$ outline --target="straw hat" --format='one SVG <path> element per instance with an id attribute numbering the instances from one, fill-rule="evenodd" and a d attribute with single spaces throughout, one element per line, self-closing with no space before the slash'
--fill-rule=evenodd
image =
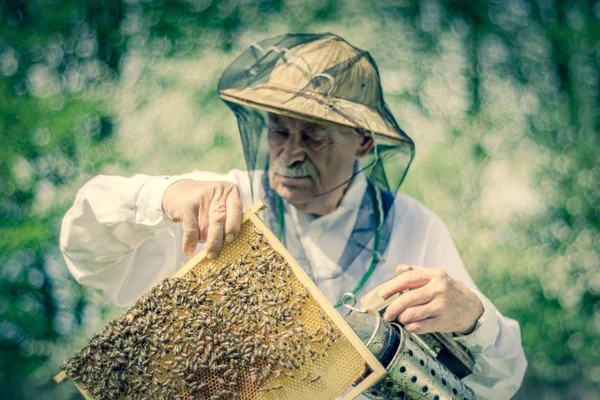
<path id="1" fill-rule="evenodd" d="M 352 46 L 337 35 L 326 34 L 315 40 L 305 42 L 289 48 L 271 48 L 263 49 L 255 45 L 263 53 L 262 57 L 276 57 L 276 61 L 268 72 L 246 86 L 233 88 L 220 87 L 219 94 L 224 100 L 278 114 L 325 124 L 336 124 L 364 130 L 400 142 L 410 141 L 395 123 L 390 123 L 390 117 L 384 102 L 377 69 L 368 53 Z M 244 73 L 253 75 L 252 65 Z"/>

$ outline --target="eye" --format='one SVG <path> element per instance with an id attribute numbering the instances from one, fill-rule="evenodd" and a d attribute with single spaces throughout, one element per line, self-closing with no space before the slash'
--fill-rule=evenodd
<path id="1" fill-rule="evenodd" d="M 289 137 L 289 132 L 282 129 L 270 129 L 268 133 L 269 141 L 270 141 L 275 144 L 280 144 L 284 141 Z"/>
<path id="2" fill-rule="evenodd" d="M 323 142 L 323 135 L 315 132 L 306 132 L 302 134 L 302 141 L 307 144 L 310 145 L 317 145 Z"/>
<path id="3" fill-rule="evenodd" d="M 275 131 L 271 131 L 274 136 L 284 137 L 288 137 L 289 136 L 289 132 L 282 130 L 273 130 Z"/>

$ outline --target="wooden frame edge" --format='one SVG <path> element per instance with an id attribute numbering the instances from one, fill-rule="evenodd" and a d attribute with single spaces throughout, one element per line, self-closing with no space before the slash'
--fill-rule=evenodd
<path id="1" fill-rule="evenodd" d="M 64 370 L 61 370 L 59 373 L 54 376 L 53 380 L 57 383 L 59 383 L 63 381 L 67 376 Z"/>
<path id="2" fill-rule="evenodd" d="M 73 380 L 73 382 L 85 400 L 95 400 L 93 396 L 92 396 L 84 389 L 82 385 L 77 382 L 78 381 Z M 64 380 L 69 378 L 64 370 L 62 370 L 57 374 L 55 375 L 53 379 L 57 384 L 62 382 Z"/>
<path id="3" fill-rule="evenodd" d="M 296 276 L 309 290 L 315 299 L 340 330 L 344 333 L 346 337 L 363 358 L 368 366 L 372 370 L 371 374 L 347 394 L 342 399 L 352 399 L 357 396 L 385 375 L 386 370 L 371 352 L 367 348 L 362 341 L 350 327 L 339 313 L 330 303 L 320 290 L 282 244 L 259 217 L 254 214 L 249 214 L 249 218 L 262 232 L 267 239 L 270 245 L 283 256 Z"/>
<path id="4" fill-rule="evenodd" d="M 372 372 L 357 385 L 349 392 L 341 397 L 341 400 L 350 400 L 354 399 L 365 391 L 370 387 L 374 385 L 381 379 L 383 375 L 379 376 L 376 373 Z M 385 375 L 385 368 L 384 373 Z"/>
<path id="5" fill-rule="evenodd" d="M 85 400 L 95 400 L 93 396 L 89 394 L 89 392 L 83 388 L 84 387 L 77 382 L 75 380 L 74 383 L 77 388 L 80 392 L 82 396 L 83 396 Z"/>

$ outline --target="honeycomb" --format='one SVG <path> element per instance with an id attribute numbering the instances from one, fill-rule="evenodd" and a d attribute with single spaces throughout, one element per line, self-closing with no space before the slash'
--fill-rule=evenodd
<path id="1" fill-rule="evenodd" d="M 257 386 L 253 385 L 247 386 L 240 394 L 240 399 L 333 399 L 339 396 L 350 386 L 361 377 L 365 370 L 365 361 L 348 340 L 343 336 L 329 348 L 327 355 L 318 361 L 302 367 L 293 379 L 284 375 L 268 379 L 268 386 L 283 386 L 281 390 L 266 392 L 259 392 Z M 225 245 L 219 257 L 211 261 L 207 260 L 197 265 L 192 272 L 199 276 L 208 269 L 215 268 L 217 265 L 235 261 L 239 256 L 250 250 L 248 242 L 252 240 L 254 235 L 254 225 L 249 219 L 243 225 L 238 239 L 229 245 Z M 311 295 L 302 307 L 302 315 L 297 318 L 308 332 L 314 332 L 331 324 L 331 320 L 321 311 L 321 307 Z M 305 290 L 304 286 L 293 273 L 285 278 L 288 285 L 292 286 L 295 293 Z M 315 383 L 300 379 L 307 373 L 311 376 L 321 376 Z M 211 387 L 218 391 L 219 386 L 214 380 L 209 380 Z M 263 245 L 264 253 L 269 252 L 272 248 L 268 243 Z"/>
<path id="2" fill-rule="evenodd" d="M 333 399 L 340 396 L 368 370 L 365 359 L 322 308 L 283 257 L 271 245 L 252 219 L 246 219 L 235 242 L 225 245 L 219 257 L 213 260 L 203 259 L 181 276 L 165 279 L 146 294 L 126 313 L 112 322 L 79 353 L 65 364 L 64 369 L 86 393 L 96 398 L 141 398 L 210 399 Z"/>

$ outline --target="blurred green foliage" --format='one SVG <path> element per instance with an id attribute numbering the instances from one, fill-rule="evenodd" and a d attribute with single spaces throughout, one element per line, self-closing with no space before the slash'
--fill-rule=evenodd
<path id="1" fill-rule="evenodd" d="M 444 217 L 476 282 L 504 314 L 519 320 L 530 367 L 518 398 L 593 398 L 600 385 L 600 167 L 599 65 L 600 61 L 600 3 L 582 1 L 524 0 L 468 2 L 463 0 L 395 1 L 361 2 L 356 0 L 296 1 L 127 0 L 119 1 L 7 0 L 0 2 L 0 278 L 0 392 L 3 398 L 76 398 L 71 384 L 54 385 L 50 380 L 62 361 L 117 312 L 101 298 L 73 281 L 58 251 L 59 222 L 81 184 L 98 173 L 178 173 L 197 168 L 221 171 L 244 166 L 234 118 L 216 96 L 216 83 L 223 68 L 252 41 L 288 32 L 333 31 L 372 54 L 380 68 L 386 98 L 399 123 L 417 143 L 417 157 L 402 189 Z"/>

